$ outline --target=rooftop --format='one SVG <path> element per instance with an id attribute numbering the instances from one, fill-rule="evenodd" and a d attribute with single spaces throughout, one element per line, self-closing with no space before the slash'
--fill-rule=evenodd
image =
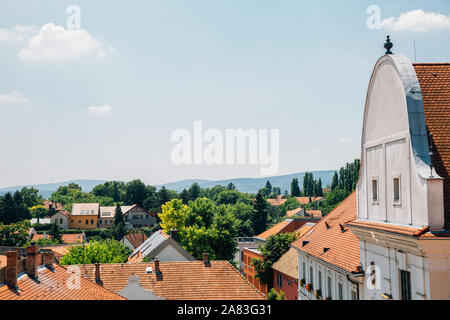
<path id="1" fill-rule="evenodd" d="M 101 272 L 101 279 L 104 287 L 117 293 L 127 286 L 128 280 L 132 274 L 138 277 L 141 285 L 144 289 L 151 290 L 155 295 L 171 300 L 259 300 L 264 299 L 264 295 L 262 294 L 240 274 L 238 270 L 226 261 L 210 261 L 209 266 L 206 266 L 203 261 L 189 261 L 185 262 L 159 262 L 161 275 L 155 275 L 155 263 L 115 264 L 102 264 L 100 268 Z M 95 273 L 94 275 L 95 265 L 85 265 L 82 269 L 82 276 L 94 281 Z M 146 273 L 148 267 L 152 268 L 153 272 Z"/>
<path id="2" fill-rule="evenodd" d="M 358 238 L 344 225 L 356 219 L 357 215 L 357 210 L 356 193 L 355 191 L 342 202 L 334 209 L 324 217 L 304 235 L 290 245 L 299 250 L 345 270 L 349 272 L 357 271 L 357 267 L 360 263 L 360 247 Z M 328 250 L 324 252 L 326 247 Z M 304 246 L 304 241 L 307 241 Z"/>
<path id="3" fill-rule="evenodd" d="M 298 253 L 296 249 L 292 248 L 290 248 L 278 261 L 274 263 L 272 267 L 273 269 L 283 273 L 293 278 L 298 279 Z"/>

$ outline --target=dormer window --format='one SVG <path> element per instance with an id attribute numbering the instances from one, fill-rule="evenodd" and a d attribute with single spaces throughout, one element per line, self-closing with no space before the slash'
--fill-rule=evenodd
<path id="1" fill-rule="evenodd" d="M 372 177 L 372 203 L 374 204 L 378 204 L 378 177 Z"/>
<path id="2" fill-rule="evenodd" d="M 400 205 L 401 203 L 401 182 L 400 175 L 394 175 L 393 178 L 393 199 L 394 205 Z"/>
<path id="3" fill-rule="evenodd" d="M 84 210 L 81 210 L 81 214 L 84 214 Z"/>

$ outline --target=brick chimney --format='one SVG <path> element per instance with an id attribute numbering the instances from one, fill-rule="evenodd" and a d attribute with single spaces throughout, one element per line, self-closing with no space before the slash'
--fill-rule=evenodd
<path id="1" fill-rule="evenodd" d="M 157 275 L 161 274 L 160 267 L 160 262 L 159 258 L 155 258 L 154 260 L 155 268 L 155 274 Z"/>
<path id="2" fill-rule="evenodd" d="M 95 282 L 98 284 L 102 285 L 103 283 L 101 279 L 101 274 L 100 265 L 101 267 L 100 263 L 96 263 L 94 264 L 95 270 Z"/>
<path id="3" fill-rule="evenodd" d="M 28 275 L 36 279 L 38 279 L 38 266 L 40 265 L 41 261 L 41 256 L 38 252 L 38 247 L 32 243 L 32 245 L 28 246 L 26 250 L 26 256 L 27 254 L 26 261 L 26 271 Z"/>
<path id="4" fill-rule="evenodd" d="M 7 258 L 7 262 L 5 276 L 5 281 L 8 285 L 9 286 L 14 289 L 17 289 L 18 267 L 18 251 L 8 251 L 6 254 Z"/>
<path id="5" fill-rule="evenodd" d="M 48 268 L 53 271 L 54 269 L 54 256 L 53 252 L 44 252 L 43 255 L 44 265 Z"/>
<path id="6" fill-rule="evenodd" d="M 170 231 L 171 237 L 176 241 L 178 241 L 178 233 L 177 229 L 172 228 Z"/>
<path id="7" fill-rule="evenodd" d="M 204 261 L 205 266 L 210 266 L 209 254 L 206 252 L 204 253 L 203 254 L 203 263 Z"/>

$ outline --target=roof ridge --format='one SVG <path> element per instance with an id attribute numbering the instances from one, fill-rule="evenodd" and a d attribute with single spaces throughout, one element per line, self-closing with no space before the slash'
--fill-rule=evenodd
<path id="1" fill-rule="evenodd" d="M 443 63 L 413 63 L 413 66 L 430 65 L 450 65 L 450 63 L 446 62 L 441 62 Z"/>

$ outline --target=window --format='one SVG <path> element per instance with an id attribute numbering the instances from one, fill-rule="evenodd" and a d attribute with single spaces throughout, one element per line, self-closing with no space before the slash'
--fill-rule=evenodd
<path id="1" fill-rule="evenodd" d="M 351 300 L 357 300 L 357 295 L 355 290 L 351 290 Z"/>
<path id="2" fill-rule="evenodd" d="M 322 289 L 322 272 L 320 271 L 318 271 L 318 290 L 322 291 L 323 287 Z"/>
<path id="3" fill-rule="evenodd" d="M 378 182 L 377 178 L 373 178 L 372 181 L 372 202 L 374 203 L 378 203 Z"/>
<path id="4" fill-rule="evenodd" d="M 343 287 L 342 283 L 338 283 L 338 300 L 343 300 Z"/>
<path id="5" fill-rule="evenodd" d="M 310 275 L 310 282 L 312 286 L 313 284 L 313 268 L 314 267 L 310 266 L 310 272 L 309 277 Z M 313 287 L 314 289 L 314 286 Z"/>
<path id="6" fill-rule="evenodd" d="M 280 289 L 283 285 L 283 281 L 282 274 L 278 272 L 277 273 L 277 284 L 279 288 L 280 286 Z"/>
<path id="7" fill-rule="evenodd" d="M 84 210 L 81 210 L 81 214 L 84 214 Z"/>
<path id="8" fill-rule="evenodd" d="M 393 198 L 394 204 L 400 204 L 401 202 L 401 190 L 400 175 L 395 175 L 393 179 Z"/>
<path id="9" fill-rule="evenodd" d="M 60 223 L 62 226 L 63 222 L 63 219 L 61 217 L 60 219 Z"/>
<path id="10" fill-rule="evenodd" d="M 94 220 L 91 220 L 91 225 L 95 224 L 94 223 Z"/>
<path id="11" fill-rule="evenodd" d="M 85 221 L 86 225 L 90 224 L 89 223 L 89 220 L 87 218 Z"/>
<path id="12" fill-rule="evenodd" d="M 91 210 L 91 213 L 94 214 L 94 210 Z"/>
<path id="13" fill-rule="evenodd" d="M 411 276 L 410 272 L 404 270 L 400 270 L 401 282 L 401 299 L 404 300 L 411 300 Z"/>
<path id="14" fill-rule="evenodd" d="M 303 278 L 306 282 L 306 264 L 304 261 L 302 264 L 302 270 Z"/>
<path id="15" fill-rule="evenodd" d="M 332 281 L 331 276 L 328 276 L 327 283 L 328 281 L 328 297 L 330 297 L 331 299 L 332 295 Z"/>

